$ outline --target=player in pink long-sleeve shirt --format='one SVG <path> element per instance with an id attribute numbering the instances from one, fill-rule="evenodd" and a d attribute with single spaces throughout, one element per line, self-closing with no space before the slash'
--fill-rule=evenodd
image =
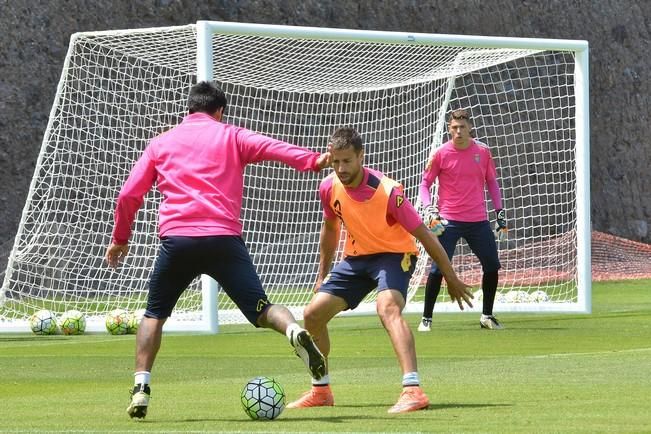
<path id="1" fill-rule="evenodd" d="M 287 307 L 270 304 L 253 265 L 241 235 L 240 211 L 242 202 L 244 168 L 248 164 L 267 160 L 280 161 L 300 171 L 317 171 L 329 165 L 330 153 L 321 154 L 221 122 L 226 104 L 226 94 L 213 83 L 201 82 L 191 88 L 188 100 L 189 113 L 179 125 L 153 139 L 133 168 L 117 199 L 112 242 L 107 249 L 106 260 L 114 269 L 127 254 L 132 223 L 145 195 L 155 183 L 163 198 L 159 211 L 159 230 L 161 245 L 150 279 L 146 313 L 139 327 L 136 339 L 135 385 L 127 412 L 131 418 L 145 418 L 150 396 L 150 375 L 162 338 L 162 328 L 181 294 L 194 278 L 204 273 L 215 279 L 252 324 L 286 334 L 297 355 L 302 359 L 316 380 L 325 375 L 325 360 L 309 333 L 299 325 Z"/>
<path id="2" fill-rule="evenodd" d="M 436 234 L 451 260 L 459 238 L 463 238 L 480 261 L 483 273 L 482 282 L 483 302 L 480 327 L 494 330 L 504 328 L 493 315 L 493 306 L 497 288 L 500 265 L 495 237 L 489 223 L 486 209 L 485 192 L 486 186 L 496 212 L 496 232 L 499 239 L 505 238 L 507 230 L 506 219 L 494 162 L 487 146 L 471 137 L 471 125 L 468 113 L 464 110 L 456 110 L 451 114 L 448 126 L 451 140 L 440 147 L 431 158 L 425 170 L 419 192 L 424 211 L 425 224 Z M 418 331 L 430 331 L 435 301 L 440 291 L 443 276 L 437 266 L 433 263 L 427 280 L 423 315 Z M 438 209 L 430 203 L 430 188 L 438 177 Z"/>

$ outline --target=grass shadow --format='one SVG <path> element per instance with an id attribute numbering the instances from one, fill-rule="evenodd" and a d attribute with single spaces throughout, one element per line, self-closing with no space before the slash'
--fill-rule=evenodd
<path id="1" fill-rule="evenodd" d="M 64 336 L 0 336 L 0 342 L 28 342 L 35 341 L 44 342 L 44 340 L 52 341 L 53 340 L 70 340 L 72 337 Z"/>

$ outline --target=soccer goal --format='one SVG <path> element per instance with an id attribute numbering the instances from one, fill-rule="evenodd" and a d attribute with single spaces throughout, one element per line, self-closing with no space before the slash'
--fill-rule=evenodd
<path id="1" fill-rule="evenodd" d="M 229 101 L 225 121 L 322 152 L 336 126 L 352 125 L 362 133 L 366 148 L 366 163 L 403 183 L 408 197 L 415 203 L 423 169 L 429 154 L 446 140 L 445 115 L 455 108 L 467 108 L 473 117 L 476 137 L 490 146 L 497 165 L 510 227 L 509 240 L 499 244 L 502 268 L 496 311 L 591 311 L 589 191 L 588 48 L 586 41 L 482 37 L 296 27 L 202 21 L 189 26 L 73 34 L 0 295 L 0 331 L 27 330 L 27 319 L 34 310 L 46 308 L 58 313 L 74 308 L 88 315 L 88 330 L 103 330 L 104 313 L 116 308 L 133 310 L 144 307 L 149 274 L 158 249 L 157 226 L 158 192 L 150 193 L 136 219 L 129 257 L 116 272 L 108 268 L 102 259 L 110 238 L 115 198 L 131 167 L 151 138 L 177 124 L 185 113 L 188 89 L 198 80 L 214 80 L 226 91 Z M 299 317 L 310 298 L 318 267 L 318 239 L 322 219 L 317 190 L 322 174 L 303 174 L 273 162 L 247 167 L 243 209 L 244 237 L 271 301 L 289 306 Z M 183 296 L 165 330 L 216 332 L 218 324 L 245 322 L 244 317 L 210 279 L 197 278 Z M 453 263 L 463 279 L 479 288 L 482 271 L 465 244 L 459 246 Z M 422 287 L 430 265 L 426 254 L 421 254 L 409 291 L 408 311 L 421 311 Z M 362 313 L 375 311 L 372 294 L 355 312 Z M 458 310 L 451 303 L 441 300 L 436 310 Z"/>

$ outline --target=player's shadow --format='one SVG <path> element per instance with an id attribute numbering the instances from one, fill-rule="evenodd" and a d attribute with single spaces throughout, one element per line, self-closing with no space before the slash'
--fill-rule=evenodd
<path id="1" fill-rule="evenodd" d="M 464 403 L 448 403 L 446 404 L 430 404 L 427 410 L 435 410 L 460 408 L 485 408 L 508 407 L 512 407 L 512 404 L 486 404 Z"/>
<path id="2" fill-rule="evenodd" d="M 289 417 L 281 417 L 283 423 L 303 423 L 311 421 L 317 422 L 346 423 L 363 419 L 376 420 L 380 419 L 395 420 L 395 416 L 342 415 L 336 416 L 329 415 L 305 417 L 301 417 L 300 413 L 296 413 Z M 419 410 L 419 413 L 447 409 L 462 409 L 508 407 L 513 406 L 510 404 L 488 404 L 466 403 L 449 403 L 445 404 L 430 404 L 427 409 Z M 242 422 L 246 418 L 184 418 L 186 419 L 166 420 L 143 420 L 138 423 L 150 424 L 167 423 L 194 423 L 217 422 L 230 422 L 237 423 Z M 337 407 L 348 408 L 380 408 L 383 414 L 389 405 L 385 403 L 379 404 L 347 405 L 337 405 Z"/>
<path id="3" fill-rule="evenodd" d="M 281 415 L 277 421 L 281 421 L 284 423 L 304 423 L 308 421 L 322 422 L 325 421 L 333 423 L 346 423 L 352 421 L 366 418 L 367 419 L 378 419 L 374 418 L 354 415 L 346 416 L 325 416 L 303 417 L 298 417 L 288 418 L 283 415 Z M 264 423 L 269 421 L 253 421 L 243 418 L 231 418 L 227 419 L 223 418 L 210 418 L 200 419 L 196 419 L 187 419 L 177 420 L 173 422 L 183 423 L 194 422 L 231 422 L 236 423 L 245 421 Z"/>
<path id="4" fill-rule="evenodd" d="M 395 420 L 395 416 L 342 415 L 334 416 L 330 415 L 303 417 L 297 412 L 293 412 L 291 417 L 280 416 L 283 423 L 304 423 L 308 421 L 321 422 L 326 421 L 332 423 L 346 423 L 363 419 L 376 420 L 380 419 Z M 467 403 L 448 403 L 444 404 L 430 404 L 427 409 L 419 410 L 419 413 L 424 412 L 428 412 L 445 409 L 462 409 L 508 407 L 513 406 L 510 404 L 489 404 Z M 137 421 L 142 424 L 181 423 L 229 422 L 237 423 L 247 419 L 243 418 L 216 418 L 190 418 L 170 420 L 143 420 Z M 371 404 L 337 405 L 337 407 L 344 408 L 376 408 L 381 409 L 383 414 L 390 405 L 386 403 L 380 403 L 376 404 Z"/>
<path id="5" fill-rule="evenodd" d="M 425 409 L 418 411 L 428 411 L 445 409 L 460 408 L 477 408 L 500 407 L 509 407 L 513 405 L 509 404 L 490 404 L 468 403 L 456 403 L 434 404 L 430 403 L 430 405 Z M 392 404 L 382 403 L 380 404 L 347 404 L 341 405 L 337 404 L 337 407 L 348 408 L 388 408 Z"/>

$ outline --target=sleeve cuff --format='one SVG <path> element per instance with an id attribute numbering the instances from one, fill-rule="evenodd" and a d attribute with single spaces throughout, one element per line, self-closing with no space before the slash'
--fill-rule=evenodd
<path id="1" fill-rule="evenodd" d="M 124 245 L 128 244 L 128 239 L 122 239 L 113 237 L 112 242 L 113 244 L 120 245 Z"/>

